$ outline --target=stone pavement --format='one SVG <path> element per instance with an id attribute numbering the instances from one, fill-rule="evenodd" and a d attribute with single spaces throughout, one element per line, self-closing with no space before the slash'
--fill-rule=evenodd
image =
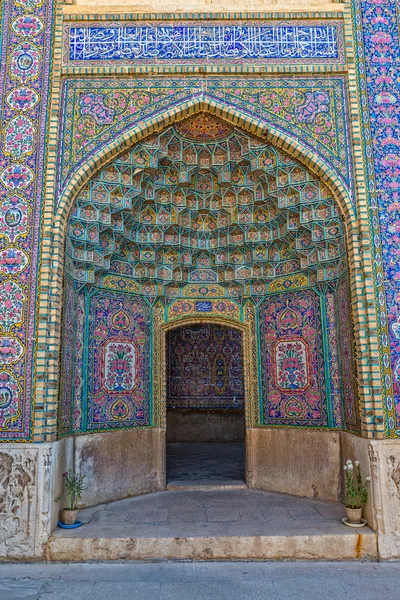
<path id="1" fill-rule="evenodd" d="M 121 562 L 94 564 L 41 563 L 37 564 L 0 564 L 0 600 L 382 600 L 398 600 L 400 596 L 400 563 L 338 562 L 284 562 L 229 562 L 197 563 L 189 562 L 139 563 Z"/>
<path id="2" fill-rule="evenodd" d="M 168 443 L 167 448 L 167 481 L 170 485 L 187 482 L 189 484 L 204 482 L 209 484 L 218 483 L 244 482 L 245 476 L 245 445 L 238 443 Z"/>
<path id="3" fill-rule="evenodd" d="M 79 517 L 85 523 L 81 528 L 72 530 L 57 529 L 49 541 L 48 556 L 53 560 L 91 560 L 132 559 L 136 560 L 191 559 L 211 559 L 332 558 L 336 559 L 365 558 L 377 558 L 376 536 L 368 527 L 353 529 L 344 526 L 340 519 L 345 515 L 342 504 L 325 502 L 247 489 L 239 490 L 232 489 L 215 491 L 171 491 L 155 493 L 82 510 Z"/>

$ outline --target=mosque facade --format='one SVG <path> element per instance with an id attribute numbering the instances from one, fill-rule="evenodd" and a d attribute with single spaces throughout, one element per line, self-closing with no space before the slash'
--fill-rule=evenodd
<path id="1" fill-rule="evenodd" d="M 176 0 L 142 6 L 110 1 L 4 0 L 2 21 L 0 179 L 0 557 L 25 559 L 45 557 L 47 540 L 57 525 L 63 472 L 71 468 L 86 475 L 83 503 L 87 506 L 166 489 L 165 442 L 192 430 L 204 440 L 219 435 L 224 442 L 242 432 L 246 447 L 246 482 L 249 487 L 330 501 L 343 498 L 343 464 L 347 459 L 360 460 L 364 475 L 372 477 L 366 515 L 377 536 L 380 558 L 400 557 L 400 302 L 399 12 L 395 0 L 350 0 L 345 2 L 253 0 L 246 6 L 200 0 L 181 7 Z"/>

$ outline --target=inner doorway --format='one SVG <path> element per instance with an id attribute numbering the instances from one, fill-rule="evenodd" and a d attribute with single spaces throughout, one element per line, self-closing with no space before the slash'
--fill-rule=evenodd
<path id="1" fill-rule="evenodd" d="M 167 484 L 221 484 L 243 483 L 245 478 L 245 426 L 244 403 L 243 351 L 242 334 L 239 330 L 228 326 L 212 323 L 201 323 L 182 326 L 167 332 Z"/>

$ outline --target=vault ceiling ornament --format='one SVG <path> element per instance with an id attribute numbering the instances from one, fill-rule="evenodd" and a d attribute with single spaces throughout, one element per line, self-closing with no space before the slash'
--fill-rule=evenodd
<path id="1" fill-rule="evenodd" d="M 306 285 L 335 280 L 346 270 L 346 248 L 341 218 L 329 190 L 299 163 L 262 140 L 238 130 L 223 120 L 205 113 L 199 113 L 136 145 L 98 173 L 79 194 L 69 220 L 67 243 L 67 272 L 78 282 L 99 284 L 103 278 L 113 274 L 137 281 L 136 291 L 148 296 L 180 296 L 182 287 L 188 284 L 219 284 L 231 296 L 261 295 L 268 292 L 268 285 L 279 277 L 302 274 Z"/>

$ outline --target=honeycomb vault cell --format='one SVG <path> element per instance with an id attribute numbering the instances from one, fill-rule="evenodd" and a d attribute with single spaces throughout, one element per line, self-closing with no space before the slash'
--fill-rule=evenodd
<path id="1" fill-rule="evenodd" d="M 76 282 L 101 284 L 103 278 L 112 275 L 134 281 L 138 292 L 150 296 L 179 296 L 184 285 L 217 283 L 231 297 L 268 294 L 270 283 L 278 277 L 301 275 L 306 286 L 337 279 L 346 269 L 346 248 L 343 224 L 334 200 L 328 189 L 301 164 L 261 139 L 241 131 L 225 121 L 205 113 L 199 113 L 149 137 L 121 155 L 97 174 L 78 195 L 69 219 L 67 242 L 67 272 Z"/>

